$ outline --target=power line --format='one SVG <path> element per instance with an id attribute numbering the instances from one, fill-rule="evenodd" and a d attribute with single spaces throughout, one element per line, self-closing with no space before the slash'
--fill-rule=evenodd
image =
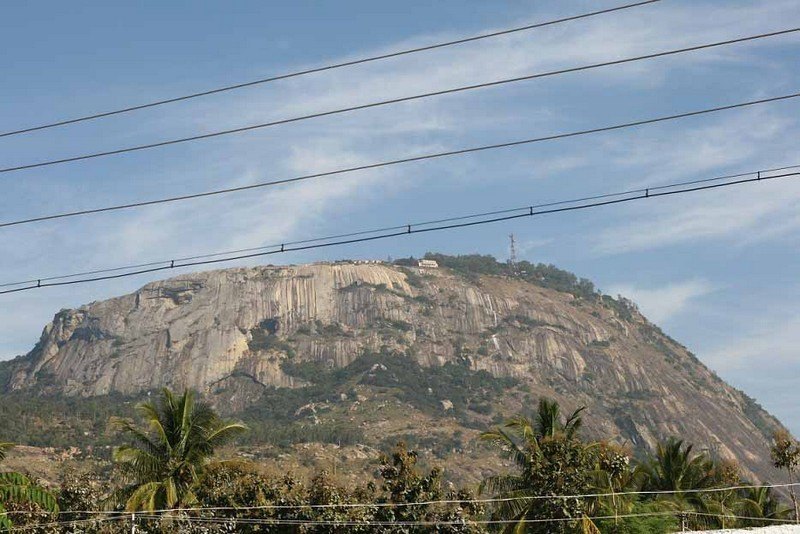
<path id="1" fill-rule="evenodd" d="M 113 512 L 114 515 L 112 515 L 105 517 L 97 517 L 86 519 L 63 521 L 57 521 L 45 523 L 41 523 L 19 526 L 14 526 L 10 532 L 17 532 L 22 531 L 37 530 L 48 527 L 68 526 L 87 525 L 96 523 L 117 521 L 117 520 L 130 518 L 132 514 L 122 514 L 119 512 Z M 43 513 L 40 511 L 30 512 L 31 513 Z M 17 512 L 7 512 L 7 515 Z"/>
<path id="2" fill-rule="evenodd" d="M 647 517 L 679 516 L 683 515 L 714 518 L 747 520 L 769 522 L 779 524 L 796 522 L 792 519 L 733 515 L 724 513 L 697 512 L 692 510 L 664 510 L 660 511 L 609 515 L 550 518 L 504 519 L 494 519 L 420 520 L 356 520 L 352 519 L 338 520 L 323 520 L 292 518 L 241 518 L 233 516 L 229 517 L 202 517 L 183 515 L 161 515 L 151 512 L 135 512 L 124 514 L 117 512 L 111 517 L 59 521 L 41 524 L 34 524 L 15 527 L 15 531 L 35 530 L 51 526 L 70 526 L 80 524 L 125 520 L 140 521 L 161 521 L 165 520 L 189 523 L 224 524 L 280 525 L 291 526 L 451 526 L 529 524 L 579 522 L 585 518 L 593 521 Z M 339 508 L 343 505 L 333 504 L 331 508 Z M 306 508 L 310 505 L 298 505 L 297 508 Z"/>
<path id="3" fill-rule="evenodd" d="M 187 507 L 151 510 L 145 513 L 154 514 L 196 512 L 279 510 L 287 510 L 303 508 L 314 509 L 371 507 L 378 508 L 400 508 L 418 506 L 485 504 L 492 504 L 519 501 L 561 499 L 565 500 L 630 496 L 661 496 L 665 495 L 721 493 L 750 489 L 779 489 L 800 486 L 800 483 L 783 483 L 779 484 L 763 484 L 759 485 L 747 484 L 708 488 L 695 488 L 675 490 L 637 490 L 614 492 L 598 492 L 578 494 L 546 495 L 527 495 L 511 497 L 501 497 L 478 499 L 446 499 L 422 501 L 398 502 L 299 504 L 272 504 L 248 506 Z M 112 510 L 67 510 L 58 512 L 57 515 L 76 514 L 114 515 L 120 512 Z M 35 511 L 20 510 L 5 512 L 5 515 L 42 513 Z M 675 513 L 689 513 L 677 511 Z"/>
<path id="4" fill-rule="evenodd" d="M 244 524 L 264 524 L 305 526 L 396 526 L 446 526 L 469 525 L 496 525 L 577 522 L 581 521 L 584 517 L 537 518 L 523 519 L 496 519 L 472 520 L 468 519 L 450 520 L 336 520 L 290 519 L 271 518 L 198 517 L 175 515 L 144 515 L 145 519 L 155 520 L 164 519 L 200 523 L 227 523 L 234 522 Z M 681 513 L 680 511 L 658 511 L 656 512 L 642 512 L 636 513 L 585 517 L 592 520 L 601 520 L 674 515 Z"/>
<path id="5" fill-rule="evenodd" d="M 52 220 L 136 208 L 239 192 L 343 174 L 415 162 L 525 145 L 624 129 L 752 106 L 792 99 L 800 97 L 799 93 L 785 95 L 670 115 L 601 127 L 501 143 L 471 147 L 417 156 L 413 156 L 362 165 L 241 186 L 157 199 L 61 213 L 41 216 L 0 223 L 0 228 L 40 222 Z"/>
<path id="6" fill-rule="evenodd" d="M 392 521 L 378 520 L 324 520 L 302 519 L 259 518 L 213 517 L 196 517 L 181 515 L 157 515 L 146 512 L 136 512 L 123 515 L 119 514 L 109 518 L 99 518 L 71 521 L 61 521 L 15 527 L 14 531 L 36 530 L 40 528 L 54 526 L 67 526 L 77 524 L 91 524 L 92 522 L 130 520 L 156 521 L 167 520 L 192 523 L 209 523 L 213 524 L 226 523 L 277 525 L 312 526 L 409 526 L 501 525 L 510 524 L 556 523 L 581 521 L 584 517 L 567 518 L 497 519 L 475 520 L 418 520 L 410 521 L 396 520 Z M 593 520 L 662 516 L 691 512 L 669 511 L 660 511 L 587 517 Z"/>
<path id="7" fill-rule="evenodd" d="M 476 84 L 374 102 L 262 123 L 140 145 L 104 151 L 10 167 L 0 169 L 0 173 L 6 173 L 123 154 L 246 132 L 313 119 L 423 99 L 498 86 L 513 83 L 606 67 L 662 57 L 777 36 L 798 32 L 800 27 L 773 32 L 684 48 L 569 68 Z"/>
<path id="8" fill-rule="evenodd" d="M 3 284 L 10 289 L 1 290 L 0 294 L 14 293 L 48 287 L 72 285 L 115 279 L 185 267 L 207 265 L 291 252 L 379 240 L 408 235 L 476 226 L 528 217 L 613 205 L 646 199 L 714 189 L 747 183 L 799 176 L 800 171 L 766 175 L 770 170 L 706 179 L 582 198 L 463 216 L 440 220 L 435 223 L 409 224 L 351 233 L 337 236 L 296 241 L 297 245 L 282 244 L 271 250 L 251 249 L 259 250 L 220 258 L 221 253 L 193 256 L 189 262 L 175 259 L 117 268 L 87 271 L 87 278 L 70 279 L 75 275 L 69 275 Z"/>
<path id="9" fill-rule="evenodd" d="M 584 517 L 539 518 L 517 519 L 481 519 L 472 520 L 468 519 L 450 520 L 359 520 L 355 519 L 337 520 L 331 520 L 264 518 L 212 517 L 198 517 L 182 515 L 145 515 L 137 516 L 145 520 L 171 520 L 193 523 L 225 524 L 229 523 L 263 525 L 326 526 L 434 526 L 481 525 L 486 526 L 495 525 L 553 523 L 570 522 L 580 522 Z M 661 511 L 595 516 L 584 516 L 592 521 L 646 517 L 692 515 L 702 517 L 737 519 L 762 521 L 782 524 L 795 523 L 795 519 L 786 519 L 731 515 L 722 513 L 718 514 L 679 510 L 665 510 Z"/>
<path id="10" fill-rule="evenodd" d="M 286 79 L 393 58 L 420 52 L 432 50 L 535 29 L 567 22 L 620 11 L 659 2 L 661 0 L 647 0 L 544 22 L 532 24 L 424 46 L 328 65 L 226 86 L 176 97 L 94 114 L 63 120 L 26 128 L 0 133 L 0 137 L 12 136 L 111 116 L 183 101 Z"/>

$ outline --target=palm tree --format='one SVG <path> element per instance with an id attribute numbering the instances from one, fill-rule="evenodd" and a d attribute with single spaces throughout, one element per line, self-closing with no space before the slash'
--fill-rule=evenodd
<path id="1" fill-rule="evenodd" d="M 118 496 L 124 498 L 126 511 L 165 509 L 190 506 L 197 504 L 195 492 L 199 479 L 218 447 L 226 443 L 246 429 L 244 425 L 221 420 L 209 405 L 195 401 L 193 392 L 187 390 L 178 397 L 168 390 L 164 389 L 159 403 L 145 402 L 138 407 L 145 421 L 146 428 L 139 428 L 129 421 L 118 421 L 117 425 L 130 440 L 130 444 L 114 450 L 114 459 L 126 480 L 130 483 Z"/>
<path id="2" fill-rule="evenodd" d="M 693 521 L 701 527 L 717 524 L 717 518 L 722 518 L 732 512 L 726 500 L 712 499 L 699 490 L 714 488 L 717 484 L 717 473 L 714 462 L 704 453 L 693 454 L 693 446 L 671 436 L 665 441 L 658 444 L 654 456 L 640 466 L 643 491 L 670 492 L 655 498 L 661 508 L 682 512 L 696 511 L 706 515 L 701 518 L 695 517 Z"/>
<path id="3" fill-rule="evenodd" d="M 580 415 L 584 408 L 574 411 L 562 424 L 559 405 L 553 400 L 541 399 L 533 422 L 522 415 L 513 416 L 501 427 L 481 434 L 481 439 L 495 444 L 517 467 L 517 472 L 490 477 L 484 480 L 479 488 L 481 492 L 487 491 L 506 500 L 499 503 L 494 515 L 502 520 L 515 520 L 506 527 L 507 532 L 542 531 L 555 532 L 569 527 L 565 521 L 551 524 L 527 522 L 532 519 L 582 519 L 584 503 L 578 499 L 541 498 L 545 496 L 585 493 L 591 468 L 591 460 L 586 452 L 589 447 L 575 439 L 582 422 Z"/>
<path id="4" fill-rule="evenodd" d="M 671 436 L 667 441 L 658 443 L 654 457 L 642 466 L 645 478 L 644 482 L 645 490 L 650 491 L 673 491 L 680 495 L 682 491 L 700 489 L 710 487 L 713 483 L 713 462 L 703 453 L 692 455 L 693 445 L 689 444 L 684 445 L 684 441 Z"/>
<path id="5" fill-rule="evenodd" d="M 561 422 L 560 407 L 557 401 L 551 399 L 543 398 L 540 399 L 536 415 L 536 431 L 539 438 L 546 437 L 552 437 L 557 434 L 562 433 L 571 439 L 575 437 L 582 426 L 582 418 L 580 415 L 587 407 L 580 407 L 571 414 L 563 424 Z"/>
<path id="6" fill-rule="evenodd" d="M 745 517 L 758 519 L 745 520 L 743 526 L 765 526 L 776 523 L 770 520 L 785 520 L 789 518 L 791 513 L 791 509 L 784 506 L 769 487 L 756 487 L 742 490 L 738 508 L 738 515 Z"/>
<path id="7" fill-rule="evenodd" d="M 10 502 L 34 504 L 47 512 L 58 513 L 58 506 L 55 497 L 26 476 L 17 472 L 0 472 L 0 531 L 10 530 L 13 526 L 5 505 Z M 7 451 L 14 446 L 10 443 L 0 442 L 0 461 L 5 459 Z"/>

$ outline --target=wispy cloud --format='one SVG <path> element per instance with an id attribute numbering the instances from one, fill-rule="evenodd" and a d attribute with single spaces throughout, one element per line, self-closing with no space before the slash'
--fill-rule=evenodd
<path id="1" fill-rule="evenodd" d="M 687 281 L 677 282 L 658 287 L 642 287 L 626 284 L 615 285 L 609 288 L 608 293 L 614 295 L 621 295 L 634 301 L 647 318 L 656 323 L 661 324 L 684 311 L 691 302 L 716 290 L 712 284 L 704 280 L 689 280 Z"/>
<path id="2" fill-rule="evenodd" d="M 636 220 L 633 225 L 629 221 L 600 230 L 595 241 L 595 251 L 602 254 L 618 254 L 719 238 L 730 239 L 739 243 L 777 237 L 800 228 L 800 221 L 793 207 L 795 202 L 800 201 L 800 185 L 794 178 L 756 185 L 702 193 L 674 199 L 663 199 L 626 211 L 627 218 Z M 645 177 L 635 182 L 636 187 L 666 183 L 677 180 L 704 178 L 723 174 L 722 169 L 755 170 L 800 162 L 794 143 L 799 130 L 797 121 L 781 114 L 780 110 L 756 110 L 718 120 L 711 124 L 689 129 L 668 143 L 653 143 L 645 137 L 626 159 L 620 158 L 620 163 L 636 168 L 652 168 Z"/>
<path id="3" fill-rule="evenodd" d="M 797 347 L 800 347 L 800 314 L 787 315 L 777 314 L 768 320 L 755 321 L 749 330 L 733 333 L 728 339 L 714 347 L 703 352 L 704 359 L 716 368 L 728 372 L 746 369 L 752 370 L 754 367 L 767 366 L 774 370 L 791 363 L 798 364 L 798 354 Z"/>

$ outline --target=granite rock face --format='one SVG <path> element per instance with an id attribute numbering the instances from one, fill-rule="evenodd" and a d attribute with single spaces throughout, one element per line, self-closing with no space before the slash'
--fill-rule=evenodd
<path id="1" fill-rule="evenodd" d="M 586 300 L 511 277 L 488 276 L 465 277 L 444 269 L 403 268 L 381 263 L 344 262 L 300 266 L 244 268 L 196 273 L 146 285 L 136 293 L 59 312 L 32 351 L 14 363 L 7 389 L 18 390 L 36 386 L 70 395 L 134 394 L 163 387 L 198 389 L 232 410 L 248 406 L 266 387 L 293 388 L 305 383 L 284 370 L 285 362 L 318 361 L 332 368 L 346 366 L 368 351 L 405 352 L 426 368 L 456 361 L 492 375 L 519 379 L 533 396 L 546 395 L 557 399 L 569 409 L 586 404 L 590 433 L 631 443 L 634 447 L 650 447 L 664 436 L 677 435 L 738 461 L 761 478 L 774 474 L 768 462 L 769 433 L 781 425 L 744 394 L 726 384 L 679 344 L 662 333 L 632 307 L 609 305 L 607 299 Z M 495 412 L 504 413 L 513 408 L 499 406 Z"/>

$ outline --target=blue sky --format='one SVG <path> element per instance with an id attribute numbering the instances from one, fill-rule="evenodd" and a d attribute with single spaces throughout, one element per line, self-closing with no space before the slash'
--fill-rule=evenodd
<path id="1" fill-rule="evenodd" d="M 635 129 L 402 166 L 197 201 L 0 230 L 0 271 L 2 282 L 288 240 L 764 168 L 799 164 L 800 102 L 791 101 Z M 134 154 L 0 175 L 0 218 L 4 220 L 249 183 L 416 154 L 581 129 L 799 91 L 798 37 L 792 36 L 360 112 Z M 634 298 L 646 314 L 727 380 L 743 389 L 800 433 L 800 322 L 799 299 L 800 183 L 789 180 L 451 232 L 274 257 L 270 261 L 301 262 L 350 257 L 393 257 L 427 252 L 508 254 L 507 233 L 516 233 L 524 259 L 554 263 L 593 280 L 604 291 Z M 0 25 L 0 125 L 6 130 L 289 71 L 617 5 L 610 1 L 516 2 L 147 2 L 14 3 L 6 5 Z M 90 123 L 0 139 L 0 166 L 4 167 L 278 119 L 355 104 L 788 28 L 800 22 L 800 4 L 794 0 L 736 1 L 665 0 L 654 5 L 491 40 L 266 85 Z M 0 296 L 0 360 L 28 352 L 55 311 L 135 290 L 155 276 Z"/>

